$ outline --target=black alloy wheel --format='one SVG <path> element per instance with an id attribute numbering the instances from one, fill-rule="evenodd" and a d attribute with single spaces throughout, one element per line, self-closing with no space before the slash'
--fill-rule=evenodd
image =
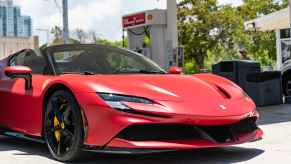
<path id="1" fill-rule="evenodd" d="M 56 91 L 48 100 L 45 111 L 44 126 L 44 136 L 47 146 L 49 150 L 52 155 L 56 160 L 64 162 L 68 162 L 77 160 L 80 156 L 81 152 L 81 146 L 83 143 L 83 126 L 82 118 L 79 107 L 75 99 L 70 92 L 63 90 Z"/>

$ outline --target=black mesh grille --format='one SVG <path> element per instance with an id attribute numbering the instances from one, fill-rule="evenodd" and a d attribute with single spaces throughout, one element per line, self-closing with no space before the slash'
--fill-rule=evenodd
<path id="1" fill-rule="evenodd" d="M 248 119 L 247 119 L 235 124 L 222 126 L 212 126 L 214 127 L 202 126 L 198 128 L 202 129 L 205 132 L 212 138 L 215 140 L 215 141 L 225 143 L 223 142 L 233 141 L 237 140 L 237 136 L 240 134 L 245 134 L 250 133 L 256 130 L 257 128 L 256 122 L 256 118 L 250 118 Z"/>
<path id="2" fill-rule="evenodd" d="M 257 129 L 256 118 L 250 118 L 235 124 L 222 126 L 200 126 L 186 125 L 164 124 L 136 125 L 131 126 L 122 131 L 116 138 L 120 138 L 132 141 L 152 141 L 173 140 L 193 140 L 197 139 L 208 140 L 221 143 L 233 141 L 237 140 L 237 136 L 240 134 L 246 134 L 252 132 Z"/>
<path id="3" fill-rule="evenodd" d="M 122 138 L 133 141 L 137 141 L 162 140 L 172 140 L 189 139 L 193 139 L 197 138 L 197 140 L 200 136 L 200 134 L 194 130 L 194 127 L 189 125 L 162 125 L 159 124 L 155 125 L 134 125 L 127 128 L 118 135 L 118 138 Z"/>

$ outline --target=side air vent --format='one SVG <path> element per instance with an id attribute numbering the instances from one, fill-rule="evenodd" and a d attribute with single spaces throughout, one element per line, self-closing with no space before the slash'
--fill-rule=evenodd
<path id="1" fill-rule="evenodd" d="M 219 86 L 216 86 L 220 94 L 226 99 L 231 99 L 231 95 L 229 93 Z"/>

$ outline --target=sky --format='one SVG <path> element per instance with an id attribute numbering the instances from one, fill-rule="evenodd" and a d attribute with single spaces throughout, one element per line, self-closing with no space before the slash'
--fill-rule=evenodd
<path id="1" fill-rule="evenodd" d="M 121 19 L 122 15 L 150 9 L 161 8 L 163 9 L 166 8 L 166 0 L 69 0 L 69 22 L 70 30 L 74 31 L 77 27 L 86 31 L 95 31 L 99 38 L 104 38 L 112 40 L 121 40 Z M 39 35 L 41 43 L 45 42 L 47 38 L 46 36 L 46 32 L 35 30 L 38 29 L 51 29 L 54 25 L 62 26 L 62 16 L 60 6 L 62 0 L 56 0 L 57 1 L 59 5 L 55 5 L 54 0 L 14 0 L 15 4 L 21 7 L 23 14 L 31 16 L 33 21 L 33 35 Z M 218 0 L 223 4 L 230 4 L 237 5 L 241 4 L 241 0 Z M 50 41 L 53 36 L 50 36 Z"/>

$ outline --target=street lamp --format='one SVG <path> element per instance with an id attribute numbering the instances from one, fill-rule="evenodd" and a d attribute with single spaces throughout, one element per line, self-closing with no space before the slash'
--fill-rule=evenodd
<path id="1" fill-rule="evenodd" d="M 37 30 L 35 31 L 45 32 L 46 34 L 46 38 L 48 44 L 49 42 L 49 35 L 50 33 L 49 29 L 38 28 L 34 30 Z"/>

